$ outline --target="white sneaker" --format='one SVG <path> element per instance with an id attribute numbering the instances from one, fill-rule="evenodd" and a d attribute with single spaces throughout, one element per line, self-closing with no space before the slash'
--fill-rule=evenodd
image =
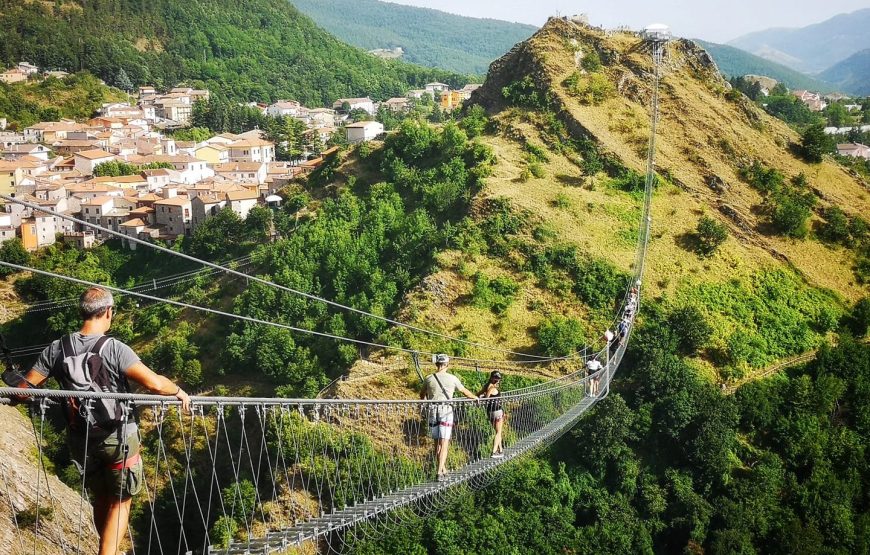
<path id="1" fill-rule="evenodd" d="M 497 453 L 493 453 L 491 458 L 500 459 L 504 457 L 504 454 L 501 452 Z"/>

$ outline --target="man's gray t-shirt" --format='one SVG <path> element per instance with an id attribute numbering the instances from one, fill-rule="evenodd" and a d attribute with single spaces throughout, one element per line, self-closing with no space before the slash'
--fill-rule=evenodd
<path id="1" fill-rule="evenodd" d="M 459 378 L 449 373 L 445 370 L 428 376 L 424 381 L 426 396 L 428 400 L 442 401 L 451 399 L 454 393 L 457 388 L 464 388 Z M 435 377 L 437 375 L 437 382 Z M 447 395 L 445 398 L 445 391 Z"/>
<path id="2" fill-rule="evenodd" d="M 121 378 L 131 366 L 140 361 L 140 357 L 128 346 L 117 339 L 109 338 L 103 347 L 101 355 L 105 364 L 108 369 L 111 383 L 111 390 L 119 392 L 124 390 L 121 382 Z M 33 368 L 43 376 L 48 377 L 62 351 L 60 338 L 43 350 Z M 91 349 L 102 335 L 84 335 L 77 332 L 70 335 L 72 346 L 76 353 L 84 353 Z M 136 424 L 132 420 L 126 425 L 124 434 L 127 436 L 136 431 Z"/>

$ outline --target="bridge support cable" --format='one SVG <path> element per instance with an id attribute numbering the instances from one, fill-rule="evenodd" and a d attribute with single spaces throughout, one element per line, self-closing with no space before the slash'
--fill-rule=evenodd
<path id="1" fill-rule="evenodd" d="M 202 553 L 239 555 L 279 553 L 312 541 L 331 552 L 352 548 L 358 535 L 369 539 L 400 523 L 398 511 L 409 510 L 431 515 L 469 488 L 484 487 L 510 464 L 549 445 L 577 423 L 588 410 L 606 396 L 634 328 L 630 324 L 623 340 L 614 345 L 608 342 L 604 368 L 587 377 L 581 371 L 480 402 L 461 399 L 446 401 L 193 397 L 193 415 L 182 415 L 177 399 L 150 395 L 0 388 L 0 405 L 26 396 L 41 410 L 41 424 L 35 438 L 40 455 L 46 439 L 43 433 L 46 410 L 56 410 L 59 400 L 75 397 L 87 404 L 93 399 L 114 398 L 131 411 L 142 412 L 142 449 L 145 459 L 153 461 L 146 475 L 147 490 L 136 500 L 145 514 L 148 532 L 131 540 L 130 550 L 139 553 L 164 552 L 164 546 L 176 546 L 178 552 L 202 545 Z M 634 279 L 626 294 L 639 308 L 641 283 L 649 241 L 652 190 L 655 183 L 655 139 L 658 117 L 659 64 L 664 43 L 654 43 L 655 81 L 647 175 Z M 432 439 L 427 438 L 431 421 L 441 422 L 448 413 L 452 420 L 449 464 L 451 471 L 436 479 Z M 254 319 L 109 287 L 113 290 L 215 314 L 376 347 L 387 347 Z M 507 416 L 504 427 L 504 458 L 490 457 L 494 429 L 489 417 L 498 406 Z M 41 458 L 36 467 L 37 504 L 33 550 L 44 523 L 39 520 L 40 483 L 49 477 Z M 2 262 L 6 266 L 90 285 L 81 280 Z M 623 304 L 622 314 L 633 323 L 634 311 L 627 313 Z M 87 521 L 79 511 L 79 522 Z"/>
<path id="2" fill-rule="evenodd" d="M 517 393 L 505 392 L 499 401 L 508 418 L 504 428 L 504 459 L 490 458 L 494 431 L 489 417 L 494 401 L 455 400 L 444 403 L 411 400 L 263 399 L 227 397 L 195 397 L 193 415 L 183 415 L 175 399 L 150 395 L 82 393 L 52 390 L 20 390 L 0 387 L 0 399 L 10 400 L 19 395 L 30 397 L 49 412 L 61 409 L 58 402 L 73 395 L 87 403 L 92 399 L 115 398 L 140 414 L 146 489 L 135 501 L 143 514 L 139 530 L 130 547 L 137 553 L 185 552 L 192 550 L 215 553 L 276 553 L 285 547 L 312 541 L 330 543 L 340 550 L 342 540 L 353 542 L 351 536 L 340 535 L 361 522 L 378 521 L 378 526 L 361 529 L 368 535 L 402 524 L 390 511 L 405 508 L 431 514 L 457 498 L 463 487 L 484 488 L 496 475 L 500 466 L 544 445 L 575 422 L 597 399 L 586 396 L 586 382 L 592 378 L 576 377 L 569 381 L 553 381 L 549 387 Z M 450 472 L 442 482 L 434 480 L 435 463 L 428 419 L 439 410 L 453 411 L 455 425 L 450 446 Z M 89 510 L 86 506 L 71 516 L 89 522 Z M 38 446 L 46 441 L 36 426 Z M 85 524 L 83 534 L 94 534 Z"/>
<path id="3" fill-rule="evenodd" d="M 249 280 L 265 286 L 298 296 L 336 308 L 431 336 L 493 352 L 519 357 L 526 360 L 528 364 L 538 364 L 566 357 L 548 357 L 508 350 L 474 341 L 455 337 L 439 332 L 378 315 L 286 286 L 224 266 L 204 260 L 119 232 L 55 210 L 8 195 L 0 194 L 0 199 L 63 219 L 84 227 L 89 227 L 108 235 L 117 237 L 124 241 L 139 244 L 176 257 L 219 271 Z M 485 362 L 501 362 L 499 361 L 481 361 Z"/>

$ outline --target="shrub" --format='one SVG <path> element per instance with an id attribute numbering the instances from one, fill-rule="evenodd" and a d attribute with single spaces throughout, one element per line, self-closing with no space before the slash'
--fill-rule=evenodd
<path id="1" fill-rule="evenodd" d="M 528 169 L 531 175 L 536 178 L 541 179 L 545 177 L 546 175 L 543 165 L 538 162 L 533 162 L 528 165 Z"/>
<path id="2" fill-rule="evenodd" d="M 548 356 L 565 356 L 582 349 L 586 342 L 581 323 L 577 319 L 556 315 L 549 317 L 542 322 L 537 331 L 537 338 L 542 352 Z"/>
<path id="3" fill-rule="evenodd" d="M 581 63 L 581 67 L 585 70 L 589 72 L 595 72 L 600 70 L 602 66 L 601 60 L 599 55 L 596 50 L 592 50 L 582 57 Z"/>
<path id="4" fill-rule="evenodd" d="M 698 252 L 704 256 L 710 256 L 724 243 L 728 236 L 728 231 L 726 226 L 707 216 L 702 216 L 697 224 Z"/>
<path id="5" fill-rule="evenodd" d="M 563 193 L 558 193 L 552 202 L 553 206 L 563 209 L 568 209 L 571 205 L 571 201 L 569 197 Z"/>
<path id="6" fill-rule="evenodd" d="M 576 71 L 575 74 L 570 77 L 565 81 L 565 85 L 571 94 L 579 99 L 581 103 L 591 105 L 598 105 L 615 95 L 616 89 L 612 82 L 603 73 L 592 73 L 581 77 Z"/>
<path id="7" fill-rule="evenodd" d="M 239 531 L 239 525 L 234 519 L 227 515 L 223 515 L 216 520 L 212 526 L 209 536 L 213 546 L 221 548 L 227 548 L 232 540 Z"/>
<path id="8" fill-rule="evenodd" d="M 749 165 L 739 169 L 739 176 L 756 189 L 763 193 L 771 193 L 779 190 L 783 185 L 785 181 L 784 175 L 774 168 L 768 168 L 756 160 Z"/>
<path id="9" fill-rule="evenodd" d="M 476 306 L 489 309 L 498 314 L 504 313 L 512 303 L 521 286 L 508 277 L 501 277 L 491 278 L 482 273 L 478 273 L 475 278 L 475 282 L 472 293 L 473 304 Z"/>
<path id="10" fill-rule="evenodd" d="M 0 260 L 11 263 L 25 266 L 29 264 L 30 260 L 30 255 L 23 245 L 21 239 L 17 238 L 13 238 L 3 243 L 0 247 Z M 14 269 L 4 266 L 0 266 L 0 277 L 5 277 L 16 272 Z"/>
<path id="11" fill-rule="evenodd" d="M 590 260 L 577 263 L 574 279 L 574 292 L 589 306 L 596 309 L 608 307 L 622 291 L 627 281 L 627 277 L 607 262 L 602 260 Z"/>
<path id="12" fill-rule="evenodd" d="M 706 346 L 713 333 L 712 327 L 706 320 L 703 313 L 695 306 L 689 305 L 672 310 L 669 317 L 669 323 L 677 338 L 679 351 L 686 356 L 695 354 Z"/>
<path id="13" fill-rule="evenodd" d="M 482 135 L 485 131 L 489 121 L 484 108 L 478 104 L 474 104 L 467 110 L 466 114 L 461 121 L 460 125 L 465 131 L 470 139 Z"/>
<path id="14" fill-rule="evenodd" d="M 818 236 L 825 241 L 832 243 L 841 243 L 848 240 L 850 233 L 849 220 L 843 211 L 837 207 L 830 207 L 825 210 L 824 215 L 825 222 L 819 229 Z"/>
<path id="15" fill-rule="evenodd" d="M 778 232 L 784 235 L 797 238 L 802 238 L 806 236 L 808 229 L 807 221 L 811 215 L 811 208 L 814 203 L 814 197 L 810 194 L 802 194 L 791 190 L 779 192 L 772 197 L 769 208 L 770 222 Z"/>
<path id="16" fill-rule="evenodd" d="M 824 123 L 817 123 L 808 127 L 801 135 L 800 151 L 803 158 L 807 161 L 813 163 L 818 163 L 822 161 L 824 154 L 831 152 L 833 149 L 833 140 L 824 131 Z"/>
<path id="17" fill-rule="evenodd" d="M 859 337 L 865 337 L 870 327 L 870 297 L 864 297 L 857 302 L 853 308 L 849 320 L 849 326 L 854 334 Z"/>

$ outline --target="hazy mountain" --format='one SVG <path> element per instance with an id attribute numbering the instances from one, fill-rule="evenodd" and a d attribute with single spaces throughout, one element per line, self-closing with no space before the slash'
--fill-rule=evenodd
<path id="1" fill-rule="evenodd" d="M 800 28 L 773 28 L 744 35 L 726 43 L 765 58 L 805 72 L 820 72 L 859 51 L 870 47 L 870 7 L 847 14 L 841 14 L 823 22 Z"/>
<path id="2" fill-rule="evenodd" d="M 338 38 L 361 48 L 372 49 L 401 47 L 404 51 L 403 60 L 462 73 L 484 74 L 492 61 L 508 51 L 516 43 L 527 38 L 537 30 L 535 26 L 490 19 L 464 17 L 436 10 L 401 5 L 375 0 L 290 0 L 296 7 Z"/>
<path id="3" fill-rule="evenodd" d="M 728 77 L 745 75 L 750 74 L 770 77 L 784 84 L 791 89 L 804 89 L 823 92 L 828 92 L 837 88 L 833 85 L 776 62 L 754 55 L 735 47 L 693 39 L 707 50 L 716 62 L 721 72 Z"/>
<path id="4" fill-rule="evenodd" d="M 822 73 L 819 77 L 829 82 L 833 83 L 845 92 L 858 95 L 870 95 L 870 49 L 865 49 L 840 62 Z"/>

